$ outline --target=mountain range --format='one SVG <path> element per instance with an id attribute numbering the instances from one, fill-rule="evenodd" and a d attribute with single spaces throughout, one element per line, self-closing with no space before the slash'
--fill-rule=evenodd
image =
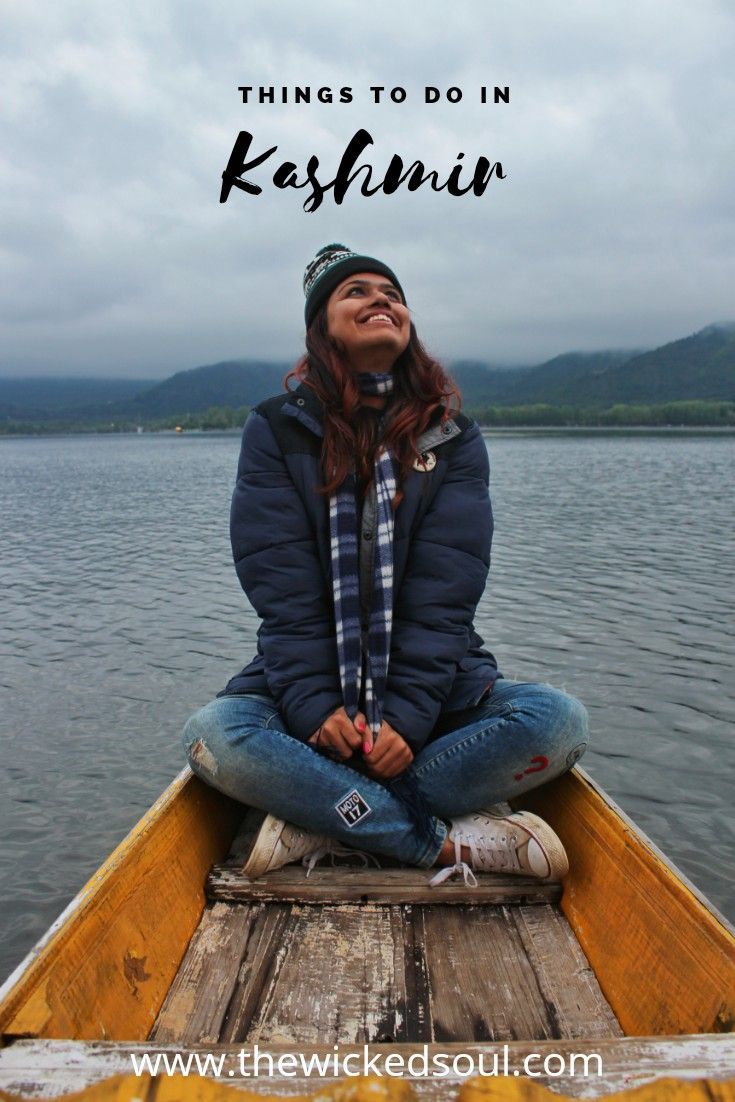
<path id="1" fill-rule="evenodd" d="M 688 400 L 735 400 L 735 322 L 713 324 L 689 336 L 646 351 L 569 352 L 532 367 L 502 368 L 478 361 L 459 360 L 447 365 L 461 390 L 465 407 L 544 405 L 602 409 L 617 404 L 656 404 Z M 242 408 L 283 390 L 283 379 L 293 363 L 245 359 L 212 364 L 180 372 L 162 381 L 83 379 L 0 379 L 0 421 L 134 421 L 142 423 L 172 416 L 201 413 L 214 407 Z"/>

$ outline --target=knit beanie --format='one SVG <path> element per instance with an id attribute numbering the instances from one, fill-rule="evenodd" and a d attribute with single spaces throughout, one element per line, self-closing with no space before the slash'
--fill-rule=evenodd
<path id="1" fill-rule="evenodd" d="M 386 276 L 397 288 L 405 306 L 406 300 L 402 287 L 392 270 L 384 263 L 374 258 L 357 254 L 342 244 L 334 243 L 320 249 L 306 268 L 303 281 L 303 287 L 306 298 L 305 307 L 305 318 L 307 329 L 320 307 L 324 304 L 333 290 L 351 274 L 361 271 L 367 271 Z"/>

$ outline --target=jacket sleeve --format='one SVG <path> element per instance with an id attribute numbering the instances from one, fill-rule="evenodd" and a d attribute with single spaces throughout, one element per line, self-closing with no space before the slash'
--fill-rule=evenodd
<path id="1" fill-rule="evenodd" d="M 262 622 L 258 638 L 264 656 L 266 681 L 291 734 L 304 742 L 342 702 L 333 612 L 319 558 L 315 532 L 267 419 L 253 410 L 244 428 L 236 486 L 231 504 L 230 531 L 234 561 L 240 583 Z"/>
<path id="2" fill-rule="evenodd" d="M 476 608 L 484 590 L 489 569 L 493 522 L 489 493 L 489 461 L 484 439 L 475 422 L 466 430 L 450 456 L 442 483 L 411 542 L 405 571 L 399 590 L 395 595 L 389 668 L 383 713 L 386 720 L 401 734 L 415 752 L 424 745 L 437 720 L 441 706 L 452 688 L 458 665 L 467 653 Z"/>

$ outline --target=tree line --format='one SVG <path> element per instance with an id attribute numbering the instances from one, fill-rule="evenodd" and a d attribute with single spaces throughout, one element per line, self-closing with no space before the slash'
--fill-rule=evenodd
<path id="1" fill-rule="evenodd" d="M 465 412 L 485 427 L 735 427 L 735 401 L 688 400 L 655 404 L 616 404 L 604 409 L 564 405 L 536 404 L 512 406 L 473 404 L 465 407 Z M 145 431 L 226 431 L 242 427 L 251 407 L 214 406 L 203 412 L 186 413 L 150 420 L 121 419 L 114 421 L 77 421 L 70 417 L 53 421 L 15 420 L 10 419 L 0 422 L 0 435 L 39 435 L 56 434 L 136 432 L 140 426 Z"/>

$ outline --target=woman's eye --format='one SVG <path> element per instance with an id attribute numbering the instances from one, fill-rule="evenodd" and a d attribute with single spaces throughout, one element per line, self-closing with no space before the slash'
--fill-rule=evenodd
<path id="1" fill-rule="evenodd" d="M 397 289 L 384 291 L 385 295 L 394 301 L 398 302 L 402 301 Z M 356 285 L 348 289 L 346 293 L 348 298 L 354 293 L 363 294 L 366 289 L 358 285 Z"/>

